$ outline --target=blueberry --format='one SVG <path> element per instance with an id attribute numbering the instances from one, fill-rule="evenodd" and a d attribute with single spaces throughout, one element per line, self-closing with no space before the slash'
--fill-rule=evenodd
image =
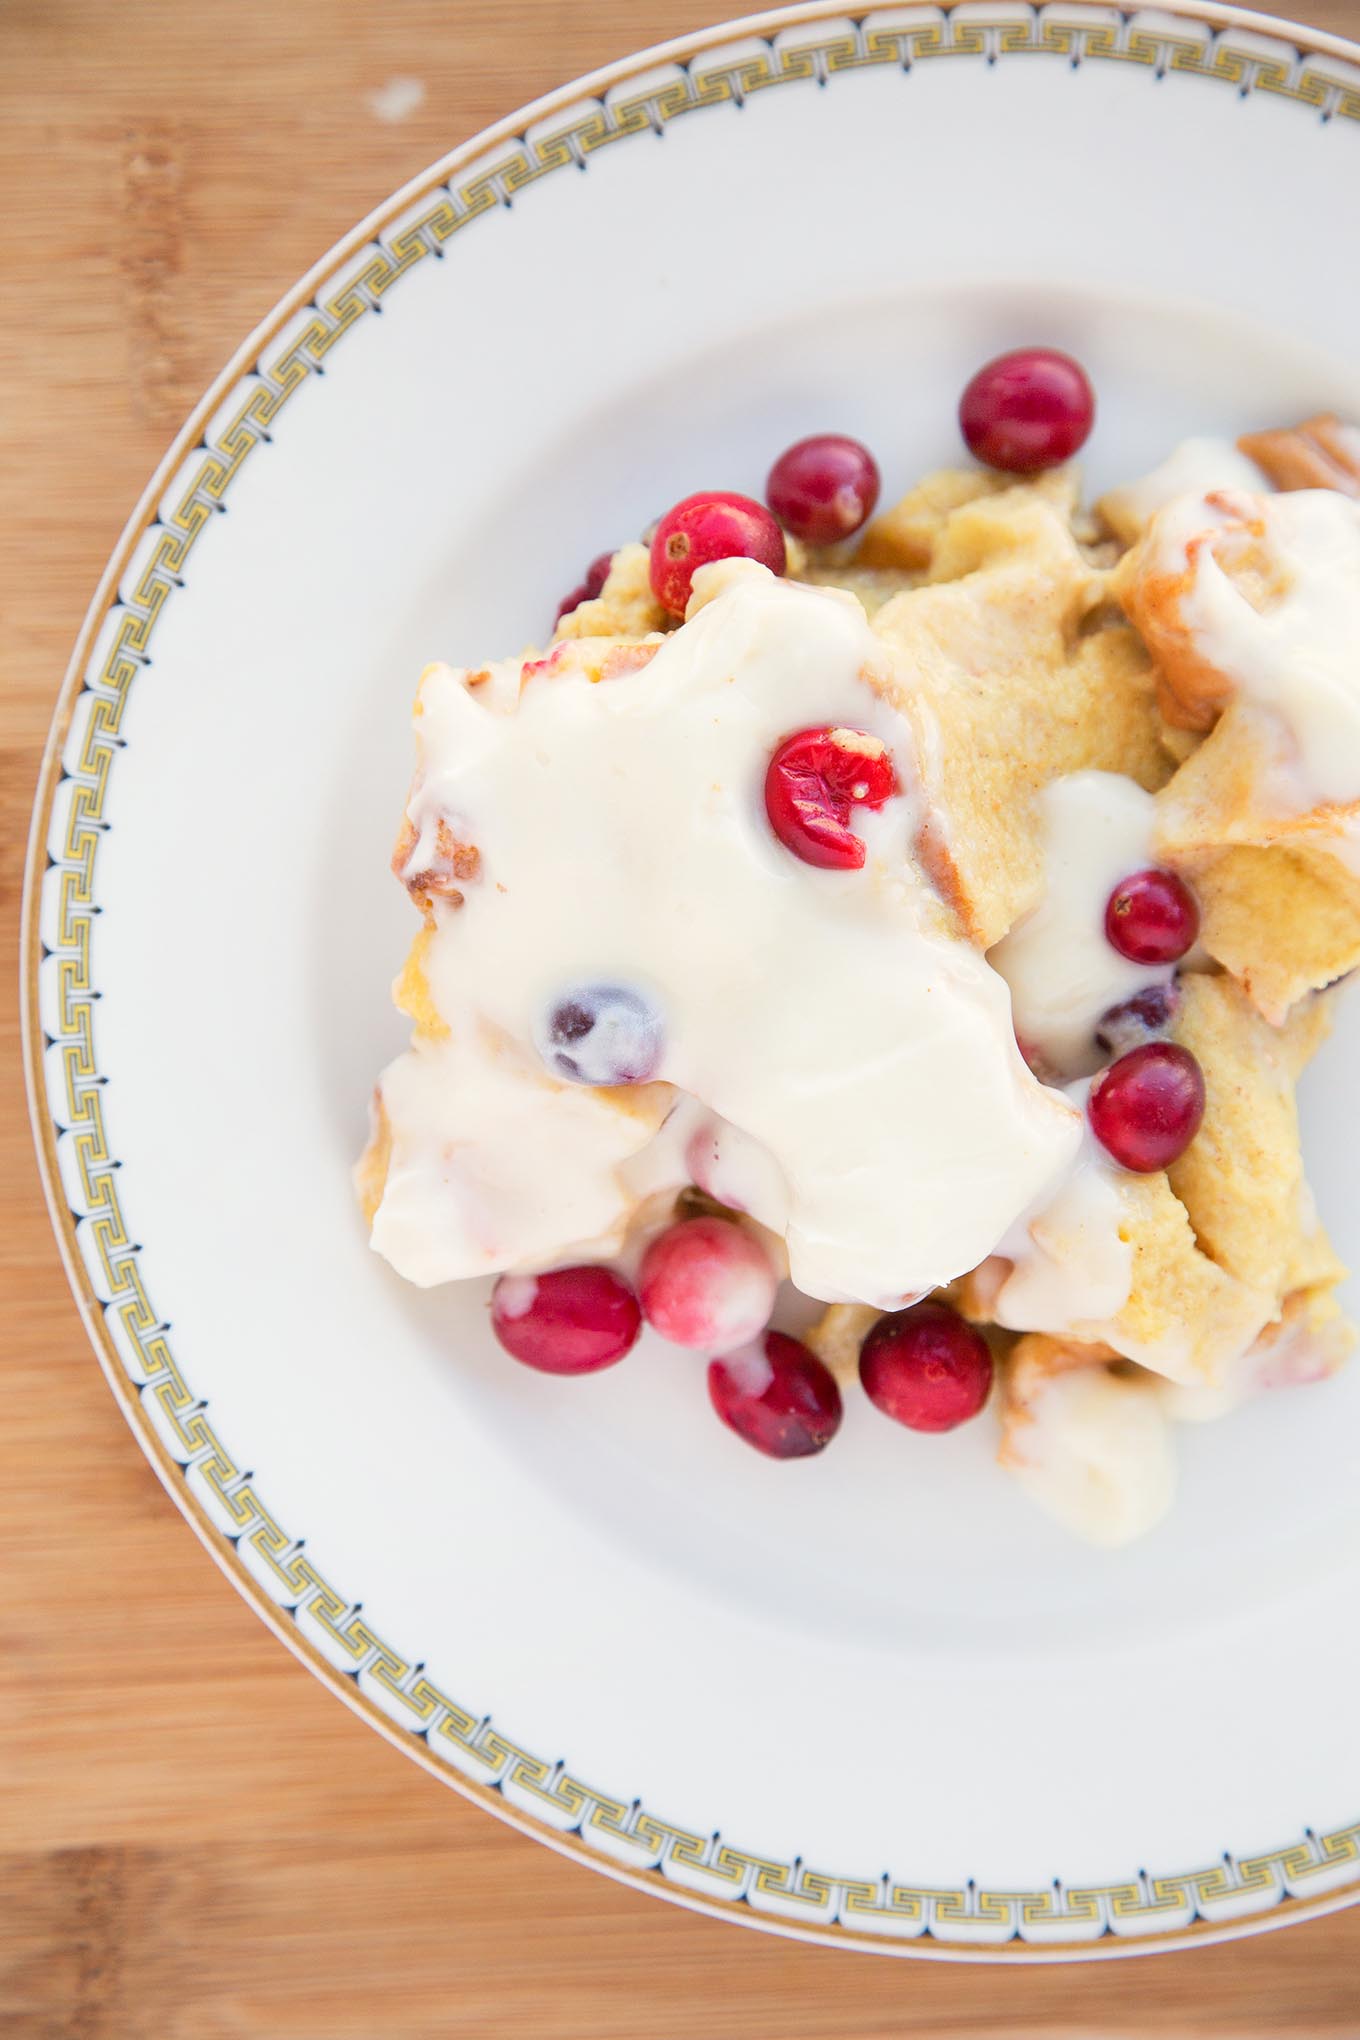
<path id="1" fill-rule="evenodd" d="M 590 1086 L 608 1086 L 647 1081 L 655 1074 L 662 1056 L 663 1032 L 661 1016 L 640 992 L 625 986 L 598 983 L 576 987 L 551 1008 L 539 1029 L 537 1045 L 545 1063 L 558 1076 Z"/>

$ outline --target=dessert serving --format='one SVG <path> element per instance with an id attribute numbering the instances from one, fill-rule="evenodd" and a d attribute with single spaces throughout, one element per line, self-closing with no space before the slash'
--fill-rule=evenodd
<path id="1" fill-rule="evenodd" d="M 1000 1464 L 1054 1517 L 1095 1542 L 1122 1543 L 1155 1524 L 1172 1499 L 1174 1427 L 1335 1370 L 1353 1337 L 1333 1294 L 1342 1276 L 1303 1176 L 1293 1086 L 1327 1028 L 1331 989 L 1360 959 L 1360 435 L 1329 417 L 1230 443 L 1190 440 L 1148 475 L 1085 508 L 1072 461 L 1092 429 L 1095 397 L 1077 363 L 1033 347 L 986 365 L 963 392 L 959 424 L 977 466 L 932 473 L 878 516 L 879 467 L 856 441 L 822 434 L 781 455 L 763 494 L 695 493 L 590 568 L 541 647 L 483 666 L 425 668 L 415 706 L 418 760 L 393 862 L 422 919 L 395 993 L 414 1039 L 380 1079 L 357 1181 L 375 1249 L 418 1285 L 492 1277 L 491 1324 L 509 1355 L 552 1374 L 588 1374 L 625 1358 L 643 1328 L 704 1357 L 710 1402 L 730 1431 L 772 1458 L 809 1457 L 833 1443 L 850 1392 L 908 1431 L 996 1423 Z"/>

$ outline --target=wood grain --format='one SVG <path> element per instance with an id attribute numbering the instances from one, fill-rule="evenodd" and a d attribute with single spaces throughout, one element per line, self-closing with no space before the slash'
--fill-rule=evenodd
<path id="1" fill-rule="evenodd" d="M 409 2040 L 432 2035 L 872 2040 L 903 2035 L 1339 2035 L 1360 2032 L 1360 1909 L 1258 1941 L 1121 1965 L 1004 1973 L 873 1960 L 775 1941 L 680 1912 L 591 1875 L 492 1821 L 409 1765 L 311 1681 L 248 1612 L 177 1517 L 115 1411 L 70 1304 L 41 1205 L 22 1103 L 15 1011 L 4 1012 L 0 1445 L 0 2033 L 32 2040 Z M 25 825 L 47 719 L 80 617 L 127 510 L 185 410 L 255 320 L 341 230 L 444 149 L 547 87 L 644 43 L 720 17 L 695 0 L 281 0 L 5 0 L 0 19 L 0 233 L 8 292 L 0 352 L 0 890 L 6 953 L 14 955 Z M 373 95 L 402 77 L 420 81 L 422 102 L 399 121 L 375 113 Z M 1360 31 L 1360 0 L 1325 0 L 1316 20 Z"/>

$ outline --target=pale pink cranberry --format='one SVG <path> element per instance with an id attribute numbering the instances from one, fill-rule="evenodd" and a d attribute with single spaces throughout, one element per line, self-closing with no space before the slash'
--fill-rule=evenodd
<path id="1" fill-rule="evenodd" d="M 1032 346 L 1001 355 L 977 372 L 962 394 L 959 416 L 963 437 L 974 457 L 991 467 L 1027 474 L 1056 466 L 1072 458 L 1088 438 L 1095 418 L 1095 399 L 1089 380 L 1078 364 L 1063 352 Z"/>
<path id="2" fill-rule="evenodd" d="M 830 545 L 848 538 L 866 522 L 877 502 L 881 485 L 879 469 L 868 449 L 852 438 L 824 433 L 796 442 L 775 463 L 766 482 L 767 501 L 784 526 L 798 538 L 809 545 Z"/>
<path id="3" fill-rule="evenodd" d="M 643 1315 L 660 1335 L 677 1344 L 722 1353 L 747 1343 L 766 1327 L 775 1301 L 776 1274 L 759 1242 L 740 1226 L 719 1217 L 700 1216 L 671 1226 L 648 1245 L 639 1270 L 638 1293 Z"/>
<path id="4" fill-rule="evenodd" d="M 934 1433 L 947 1431 L 977 1415 L 986 1402 L 992 1379 L 992 1358 L 986 1342 L 976 1329 L 944 1303 L 930 1299 L 884 1317 L 872 1327 L 861 1348 L 859 1367 L 861 1382 L 875 1407 L 898 1423 L 915 1430 Z"/>
<path id="5" fill-rule="evenodd" d="M 701 566 L 730 557 L 752 558 L 781 576 L 785 570 L 786 552 L 782 531 L 767 508 L 745 495 L 722 492 L 705 492 L 689 496 L 672 507 L 658 520 L 651 540 L 650 583 L 657 600 L 672 614 L 683 616 L 691 594 L 693 576 Z"/>
<path id="6" fill-rule="evenodd" d="M 1120 1166 L 1137 1173 L 1150 1173 L 1167 1167 L 1182 1154 L 1198 1131 L 1206 1105 L 1203 1073 L 1194 1054 L 1178 1044 L 1154 1040 L 1129 1051 L 1093 1081 L 1088 1100 L 1088 1117 L 1095 1136 Z"/>
<path id="7" fill-rule="evenodd" d="M 1105 931 L 1108 942 L 1121 955 L 1137 964 L 1169 964 L 1180 960 L 1195 943 L 1199 929 L 1199 913 L 1195 898 L 1177 874 L 1152 867 L 1130 875 L 1113 889 L 1105 909 Z"/>
<path id="8" fill-rule="evenodd" d="M 595 558 L 589 566 L 582 582 L 565 597 L 559 605 L 555 621 L 560 622 L 562 618 L 586 601 L 596 599 L 602 591 L 612 565 L 613 553 L 605 552 Z"/>
<path id="9" fill-rule="evenodd" d="M 1095 1036 L 1097 1046 L 1109 1056 L 1121 1056 L 1133 1047 L 1145 1044 L 1151 1037 L 1164 1034 L 1180 1004 L 1180 988 L 1175 978 L 1163 983 L 1151 985 L 1105 1012 L 1097 1024 Z"/>
<path id="10" fill-rule="evenodd" d="M 641 1311 L 631 1288 L 615 1272 L 598 1265 L 579 1265 L 534 1276 L 504 1275 L 496 1283 L 491 1302 L 491 1325 L 500 1343 L 514 1358 L 540 1371 L 561 1375 L 578 1375 L 596 1371 L 621 1360 L 637 1340 L 641 1324 Z"/>
<path id="11" fill-rule="evenodd" d="M 764 793 L 767 815 L 778 839 L 801 860 L 818 868 L 861 869 L 867 860 L 864 842 L 850 827 L 851 810 L 858 805 L 877 811 L 899 790 L 891 753 L 880 740 L 855 730 L 819 726 L 796 732 L 779 743 L 767 770 Z"/>
<path id="12" fill-rule="evenodd" d="M 823 1450 L 841 1426 L 842 1399 L 835 1378 L 820 1360 L 797 1339 L 768 1330 L 761 1339 L 740 1351 L 711 1361 L 708 1371 L 709 1396 L 719 1417 L 745 1441 L 772 1458 L 789 1459 L 809 1456 Z"/>

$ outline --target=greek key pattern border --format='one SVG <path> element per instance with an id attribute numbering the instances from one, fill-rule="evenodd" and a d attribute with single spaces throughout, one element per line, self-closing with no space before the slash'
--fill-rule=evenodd
<path id="1" fill-rule="evenodd" d="M 884 11 L 853 21 L 805 21 L 767 40 L 733 40 L 625 83 L 513 141 L 425 196 L 346 266 L 234 388 L 200 445 L 182 462 L 105 618 L 75 701 L 51 817 L 39 928 L 43 1085 L 56 1131 L 57 1172 L 90 1296 L 151 1429 L 181 1474 L 192 1507 L 234 1546 L 236 1562 L 294 1624 L 309 1650 L 351 1681 L 365 1704 L 553 1835 L 576 1835 L 610 1860 L 703 1898 L 807 1925 L 977 1948 L 1017 1941 L 1070 1947 L 1112 1935 L 1135 1939 L 1246 1916 L 1360 1880 L 1360 1822 L 1187 1872 L 1024 1890 L 927 1887 L 883 1876 L 833 1876 L 801 1860 L 780 1861 L 674 1824 L 524 1749 L 383 1639 L 266 1506 L 178 1368 L 168 1333 L 147 1292 L 106 1130 L 91 961 L 99 845 L 130 692 L 150 656 L 158 621 L 244 464 L 270 437 L 296 390 L 324 370 L 331 349 L 409 273 L 482 215 L 512 206 L 533 183 L 633 134 L 654 134 L 693 110 L 741 105 L 762 90 L 883 64 L 909 71 L 930 58 L 1034 55 L 1145 66 L 1159 78 L 1182 73 L 1296 101 L 1324 119 L 1360 120 L 1360 77 L 1342 62 L 1183 17 L 1127 15 L 1099 7 L 1013 7 Z"/>

